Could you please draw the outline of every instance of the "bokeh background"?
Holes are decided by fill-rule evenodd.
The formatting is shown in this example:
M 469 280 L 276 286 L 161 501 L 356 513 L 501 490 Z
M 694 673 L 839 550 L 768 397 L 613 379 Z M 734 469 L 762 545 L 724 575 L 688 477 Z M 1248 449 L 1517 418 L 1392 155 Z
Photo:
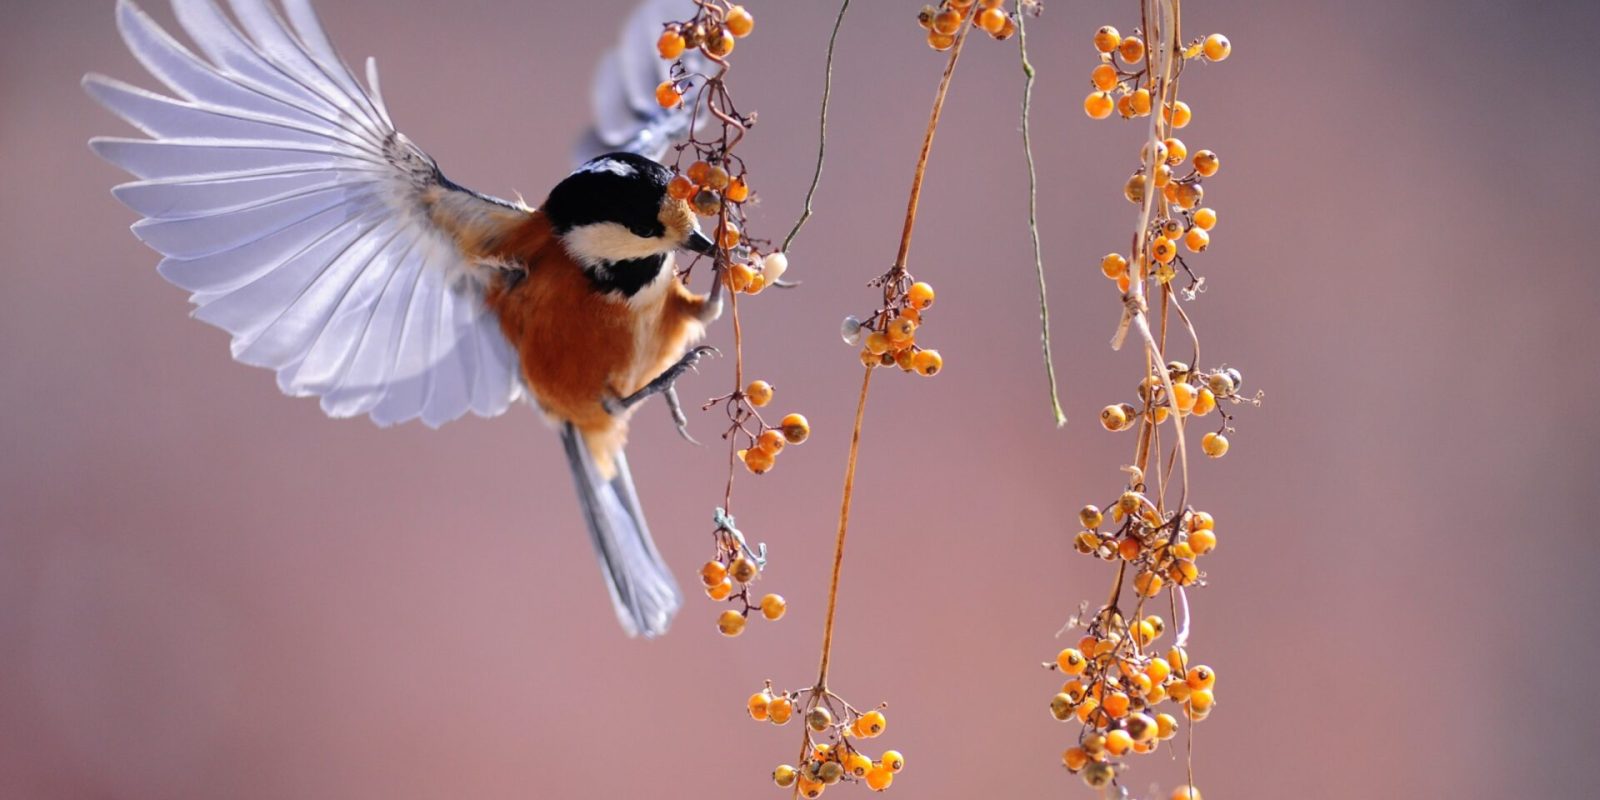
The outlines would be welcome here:
M 768 477 L 738 481 L 739 522 L 773 550 L 765 587 L 790 597 L 791 615 L 728 641 L 714 631 L 715 604 L 695 596 L 665 641 L 625 640 L 606 601 L 554 437 L 529 410 L 433 430 L 324 419 L 313 402 L 280 397 L 269 373 L 230 362 L 223 333 L 187 319 L 185 295 L 162 282 L 107 189 L 125 177 L 87 152 L 87 137 L 128 131 L 78 91 L 80 74 L 97 70 L 153 87 L 115 37 L 110 1 L 6 0 L 0 43 L 0 798 L 443 798 L 779 796 L 766 775 L 795 754 L 798 732 L 748 722 L 742 700 L 766 678 L 796 688 L 813 680 L 848 423 L 860 370 L 836 334 L 839 317 L 871 306 L 864 282 L 892 260 L 916 149 L 942 60 L 923 45 L 911 2 L 857 2 L 840 40 L 830 156 L 814 218 L 792 255 L 802 289 L 746 303 L 748 364 L 779 387 L 776 408 L 808 413 L 817 434 Z M 1230 456 L 1198 466 L 1194 498 L 1218 517 L 1223 546 L 1207 562 L 1213 585 L 1194 594 L 1194 654 L 1220 671 L 1220 708 L 1195 733 L 1196 779 L 1208 798 L 1591 797 L 1599 704 L 1588 676 L 1600 656 L 1593 497 L 1600 470 L 1593 227 L 1599 87 L 1589 61 L 1597 14 L 1589 4 L 1360 0 L 1318 3 L 1186 2 L 1186 30 L 1230 34 L 1235 56 L 1183 82 L 1197 117 L 1182 137 L 1224 156 L 1207 198 L 1222 214 L 1196 315 L 1208 364 L 1236 364 L 1267 404 L 1242 414 Z M 949 365 L 936 381 L 889 374 L 874 384 L 843 591 L 833 686 L 859 704 L 889 701 L 889 745 L 911 762 L 892 791 L 911 798 L 1089 796 L 1057 761 L 1071 734 L 1045 712 L 1058 680 L 1038 668 L 1079 601 L 1104 598 L 1109 570 L 1070 552 L 1074 510 L 1115 493 L 1132 443 L 1095 425 L 1096 409 L 1132 395 L 1137 358 L 1106 347 L 1119 309 L 1096 260 L 1126 242 L 1131 213 L 1118 194 L 1139 146 L 1136 125 L 1089 122 L 1081 112 L 1094 26 L 1133 27 L 1133 2 L 1054 2 L 1030 30 L 1039 78 L 1034 119 L 1057 355 L 1072 425 L 1055 431 L 1044 402 L 1017 122 L 1020 76 L 1015 44 L 975 40 L 957 75 L 933 158 L 911 266 L 941 292 L 928 334 Z M 377 55 L 396 120 L 462 184 L 536 198 L 566 171 L 569 145 L 586 120 L 588 72 L 629 1 L 323 0 L 323 18 L 349 59 Z M 757 231 L 780 236 L 795 215 L 812 164 L 823 49 L 834 3 L 749 0 L 758 28 L 736 53 L 735 96 L 762 120 L 742 149 L 761 195 Z M 724 456 L 679 442 L 657 405 L 638 418 L 631 456 L 657 538 L 686 585 L 706 555 Z M 1130 788 L 1181 783 L 1180 747 L 1137 761 Z M 683 386 L 690 399 L 727 391 L 732 369 L 718 361 Z M 701 439 L 716 439 L 710 414 L 691 420 Z

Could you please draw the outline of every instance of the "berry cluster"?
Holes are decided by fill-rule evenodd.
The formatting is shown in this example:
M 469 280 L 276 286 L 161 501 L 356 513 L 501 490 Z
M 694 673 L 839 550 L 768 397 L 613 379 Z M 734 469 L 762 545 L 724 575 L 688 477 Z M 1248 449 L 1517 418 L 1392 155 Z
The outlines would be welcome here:
M 881 366 L 898 366 L 904 371 L 930 377 L 940 373 L 944 364 L 938 350 L 921 348 L 916 342 L 917 334 L 924 322 L 924 312 L 934 304 L 935 292 L 929 283 L 916 281 L 904 270 L 895 270 L 876 280 L 873 284 L 884 288 L 884 305 L 867 316 L 865 322 L 852 315 L 845 318 L 841 326 L 841 335 L 846 344 L 861 347 L 860 360 L 869 369 Z
M 784 788 L 794 787 L 799 796 L 810 799 L 820 797 L 827 787 L 843 782 L 861 782 L 874 791 L 885 791 L 905 766 L 905 759 L 898 751 L 886 750 L 876 760 L 861 750 L 864 741 L 882 735 L 888 722 L 881 708 L 860 712 L 832 693 L 825 690 L 808 689 L 798 692 L 774 692 L 769 682 L 764 690 L 749 697 L 747 709 L 753 719 L 781 726 L 787 724 L 798 709 L 804 721 L 805 735 L 799 766 L 784 764 L 774 770 L 773 779 L 777 786 Z
M 1259 402 L 1259 398 L 1247 398 L 1239 394 L 1242 384 L 1242 376 L 1238 369 L 1227 367 L 1207 372 L 1195 370 L 1183 362 L 1171 361 L 1166 364 L 1166 380 L 1154 372 L 1138 383 L 1137 393 L 1142 405 L 1127 403 L 1107 405 L 1100 411 L 1100 422 L 1106 430 L 1114 432 L 1132 430 L 1143 420 L 1159 425 L 1167 421 L 1175 410 L 1180 417 L 1204 417 L 1217 410 L 1222 420 L 1222 429 L 1204 434 L 1201 440 L 1201 449 L 1208 457 L 1219 458 L 1227 453 L 1230 443 L 1226 435 L 1233 417 L 1224 410 L 1219 409 L 1219 403 L 1241 404 Z M 1121 259 L 1121 255 L 1111 254 L 1106 259 Z M 1166 387 L 1169 383 L 1172 389 L 1169 399 Z
M 970 19 L 971 24 L 987 32 L 996 40 L 1007 40 L 1016 34 L 1018 25 L 1013 16 L 1005 10 L 1005 0 L 944 0 L 938 6 L 926 5 L 918 12 L 918 22 L 927 32 L 927 41 L 930 47 L 938 51 L 947 51 L 953 48 L 962 24 Z
M 752 611 L 759 611 L 766 620 L 777 621 L 783 617 L 788 606 L 781 595 L 768 593 L 752 604 L 751 584 L 759 577 L 764 554 L 747 551 L 742 535 L 732 525 L 731 519 L 722 518 L 718 528 L 719 557 L 704 564 L 700 571 L 700 576 L 708 596 L 713 600 L 735 602 L 742 607 L 723 611 L 718 620 L 718 629 L 725 636 L 734 637 L 742 633 Z M 740 553 L 728 560 L 730 552 Z
M 1215 671 L 1188 661 L 1188 589 L 1206 583 L 1198 562 L 1218 546 L 1213 516 L 1190 505 L 1186 435 L 1188 423 L 1216 412 L 1222 425 L 1200 437 L 1201 452 L 1218 459 L 1228 451 L 1232 417 L 1223 406 L 1261 402 L 1241 395 L 1242 373 L 1228 366 L 1205 371 L 1165 357 L 1170 319 L 1180 320 L 1198 361 L 1199 341 L 1192 320 L 1179 301 L 1194 300 L 1205 286 L 1179 252 L 1200 253 L 1209 248 L 1218 213 L 1205 205 L 1204 180 L 1218 173 L 1219 157 L 1210 150 L 1193 151 L 1174 133 L 1192 122 L 1192 109 L 1177 97 L 1178 80 L 1186 64 L 1198 60 L 1215 63 L 1228 59 L 1232 47 L 1221 33 L 1182 44 L 1177 0 L 1142 3 L 1143 28 L 1126 37 L 1109 25 L 1094 32 L 1093 45 L 1099 57 L 1083 107 L 1090 118 L 1151 118 L 1137 169 L 1123 187 L 1123 196 L 1142 210 L 1129 254 L 1112 252 L 1100 259 L 1100 270 L 1120 290 L 1124 315 L 1113 346 L 1135 329 L 1142 340 L 1142 376 L 1136 387 L 1137 402 L 1108 405 L 1100 412 L 1101 425 L 1109 431 L 1137 431 L 1127 485 L 1106 513 L 1091 504 L 1078 513 L 1082 529 L 1073 540 L 1075 550 L 1118 565 L 1109 600 L 1088 621 L 1078 646 L 1061 650 L 1049 667 L 1070 677 L 1050 704 L 1055 719 L 1081 724 L 1076 743 L 1062 754 L 1064 765 L 1096 789 L 1116 782 L 1125 754 L 1152 752 L 1178 734 L 1179 718 L 1203 721 L 1215 705 Z M 1161 656 L 1156 648 L 1167 627 L 1165 619 L 1144 610 L 1163 593 L 1178 627 L 1173 645 Z M 1190 781 L 1173 792 L 1173 799 L 1199 800 L 1190 765 Z M 1119 604 L 1129 575 L 1134 602 L 1127 617 Z M 1190 278 L 1186 289 L 1171 285 L 1180 269 Z M 1160 711 L 1170 701 L 1172 713 Z
M 1047 667 L 1064 673 L 1069 679 L 1051 700 L 1049 709 L 1056 720 L 1081 724 L 1077 742 L 1062 753 L 1063 764 L 1091 787 L 1102 788 L 1116 779 L 1121 757 L 1151 753 L 1178 735 L 1178 717 L 1158 709 L 1166 702 L 1192 722 L 1202 721 L 1214 706 L 1216 673 L 1208 666 L 1192 664 L 1182 644 L 1169 647 L 1164 656 L 1156 653 L 1156 642 L 1164 635 L 1166 623 L 1159 615 L 1147 615 L 1129 624 L 1115 608 L 1107 608 L 1094 618 L 1076 647 L 1064 648 Z
M 663 107 L 676 108 L 695 90 L 688 139 L 676 147 L 676 158 L 667 190 L 671 197 L 685 202 L 699 215 L 713 219 L 715 281 L 730 292 L 735 355 L 734 391 L 706 402 L 703 411 L 722 405 L 730 422 L 722 436 L 729 444 L 729 472 L 723 504 L 714 512 L 716 556 L 701 570 L 708 597 L 734 605 L 719 616 L 718 629 L 726 636 L 739 636 L 753 610 L 772 621 L 782 617 L 786 608 L 783 597 L 771 593 L 753 603 L 750 587 L 766 564 L 765 545 L 750 546 L 731 515 L 735 461 L 757 476 L 771 470 L 784 446 L 803 443 L 811 433 L 805 416 L 789 413 L 776 426 L 767 424 L 758 410 L 773 400 L 773 386 L 762 379 L 745 384 L 738 294 L 760 294 L 768 286 L 778 285 L 789 264 L 786 254 L 747 234 L 746 207 L 755 200 L 744 160 L 732 152 L 755 122 L 755 114 L 740 114 L 725 81 L 736 41 L 752 34 L 755 19 L 744 7 L 714 0 L 695 0 L 696 12 L 692 19 L 666 23 L 656 44 L 659 57 L 674 62 L 670 79 L 657 87 L 657 99 Z M 691 73 L 681 56 L 697 48 L 716 69 L 712 74 Z M 718 122 L 713 136 L 700 136 L 701 113 Z

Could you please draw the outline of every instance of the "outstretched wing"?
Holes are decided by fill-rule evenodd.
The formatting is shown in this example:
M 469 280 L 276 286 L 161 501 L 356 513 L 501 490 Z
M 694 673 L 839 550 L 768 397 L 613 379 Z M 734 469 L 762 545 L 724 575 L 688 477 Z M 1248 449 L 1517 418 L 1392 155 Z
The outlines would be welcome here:
M 501 413 L 523 393 L 514 352 L 482 300 L 494 245 L 537 221 L 530 209 L 470 192 L 447 181 L 430 158 L 396 130 L 382 101 L 374 62 L 367 61 L 368 92 L 337 56 L 308 0 L 284 0 L 285 19 L 268 0 L 229 0 L 237 25 L 211 0 L 173 0 L 177 19 L 206 57 L 202 59 L 173 39 L 130 0 L 118 0 L 116 20 L 131 53 L 175 96 L 158 95 L 102 76 L 86 76 L 84 87 L 95 98 L 150 138 L 95 138 L 94 151 L 138 178 L 113 190 L 118 198 L 146 218 L 134 225 L 135 235 L 164 256 L 159 273 L 192 295 L 197 317 L 230 332 L 236 360 L 276 370 L 280 389 L 293 396 L 319 396 L 323 410 L 335 418 L 367 414 L 381 426 L 418 418 L 435 427 L 471 411 L 486 417 Z
M 594 127 L 575 152 L 577 164 L 607 152 L 626 151 L 661 161 L 671 145 L 686 138 L 693 120 L 688 103 L 675 109 L 663 109 L 655 98 L 656 87 L 669 78 L 672 63 L 656 57 L 656 42 L 667 22 L 693 19 L 698 9 L 694 0 L 642 0 L 624 23 L 617 45 L 605 53 L 597 66 L 591 93 Z M 681 58 L 689 72 L 704 72 L 708 61 L 697 51 L 689 51 Z

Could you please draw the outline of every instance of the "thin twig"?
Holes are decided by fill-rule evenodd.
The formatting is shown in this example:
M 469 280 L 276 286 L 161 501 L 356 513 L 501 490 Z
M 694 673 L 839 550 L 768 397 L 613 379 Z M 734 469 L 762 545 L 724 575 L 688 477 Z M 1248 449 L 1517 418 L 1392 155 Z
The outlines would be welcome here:
M 796 236 L 812 215 L 812 202 L 820 181 L 824 163 L 826 143 L 828 110 L 831 94 L 831 88 L 835 47 L 844 16 L 852 0 L 843 0 L 836 19 L 828 45 L 825 63 L 825 80 L 819 116 L 819 141 L 817 161 L 812 181 L 806 195 L 802 213 L 784 240 L 780 252 L 788 253 Z
M 1053 414 L 1057 427 L 1064 426 L 1068 420 L 1062 408 L 1053 362 L 1045 275 L 1040 237 L 1037 221 L 1037 180 L 1030 135 L 1030 119 L 1031 95 L 1036 75 L 1027 53 L 1025 20 L 1027 13 L 1019 8 L 1017 16 L 1019 47 L 1022 67 L 1025 78 L 1021 110 L 1021 132 L 1029 179 L 1029 207 L 1028 222 L 1032 241 L 1039 292 L 1043 356 Z

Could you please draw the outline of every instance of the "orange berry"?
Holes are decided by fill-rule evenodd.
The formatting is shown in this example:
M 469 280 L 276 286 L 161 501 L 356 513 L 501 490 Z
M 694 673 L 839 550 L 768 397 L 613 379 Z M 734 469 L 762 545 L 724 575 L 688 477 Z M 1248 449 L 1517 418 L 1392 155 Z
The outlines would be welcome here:
M 1118 47 L 1119 53 L 1123 61 L 1129 64 L 1134 64 L 1143 60 L 1145 56 L 1145 49 L 1144 42 L 1138 36 L 1130 36 L 1122 39 Z
M 1093 69 L 1091 75 L 1092 82 L 1095 88 L 1103 92 L 1108 92 L 1115 88 L 1119 82 L 1118 72 L 1113 65 L 1103 63 Z
M 1103 521 L 1103 514 L 1099 508 L 1091 504 L 1084 507 L 1079 513 L 1079 521 L 1086 528 L 1098 528 Z
M 1146 176 L 1141 173 L 1136 173 L 1125 183 L 1124 190 L 1125 198 L 1135 205 L 1143 205 L 1145 200 Z
M 797 770 L 793 766 L 787 765 L 780 765 L 774 771 L 772 776 L 775 784 L 782 788 L 788 788 L 794 784 L 798 776 Z
M 953 35 L 959 30 L 963 17 L 962 13 L 950 8 L 946 8 L 936 14 L 933 20 L 933 31 L 938 34 Z
M 1117 279 L 1117 284 L 1119 291 L 1125 295 L 1131 290 L 1131 280 L 1129 275 L 1123 275 Z
M 1131 561 L 1137 558 L 1141 549 L 1141 543 L 1135 538 L 1129 537 L 1118 544 L 1118 553 L 1121 558 L 1126 561 Z
M 698 185 L 703 185 L 711 172 L 712 166 L 708 163 L 704 161 L 695 161 L 690 166 L 686 172 L 687 177 L 693 182 Z
M 897 751 L 893 750 L 889 750 L 884 752 L 879 760 L 883 767 L 895 773 L 901 772 L 905 766 L 905 761 L 903 755 Z
M 1163 236 L 1158 236 L 1152 243 L 1150 249 L 1151 256 L 1158 262 L 1163 264 L 1171 262 L 1175 257 L 1177 253 L 1177 249 L 1174 243 L 1170 240 Z
M 1184 237 L 1184 243 L 1187 248 L 1193 252 L 1202 252 L 1209 246 L 1210 236 L 1204 229 L 1197 226 L 1188 231 Z
M 740 457 L 750 472 L 759 475 L 768 472 L 775 464 L 775 458 L 772 454 L 758 447 L 740 451 Z
M 722 191 L 729 185 L 730 179 L 729 173 L 721 166 L 711 166 L 706 172 L 705 179 L 700 183 L 713 190 L 718 191 Z
M 1108 405 L 1102 409 L 1100 416 L 1101 424 L 1106 430 L 1114 432 L 1124 429 L 1130 421 L 1119 405 Z
M 1127 274 L 1128 264 L 1126 258 L 1117 253 L 1109 253 L 1102 259 L 1101 268 L 1102 274 L 1109 279 L 1119 278 Z
M 1202 529 L 1193 531 L 1189 535 L 1188 544 L 1197 555 L 1203 555 L 1212 551 L 1216 547 L 1217 539 L 1213 530 Z
M 1089 762 L 1090 758 L 1086 751 L 1080 747 L 1074 746 L 1064 751 L 1062 756 L 1063 764 L 1072 772 L 1076 772 L 1081 769 Z
M 880 355 L 886 352 L 890 349 L 891 345 L 890 339 L 886 333 L 879 331 L 874 331 L 867 336 L 865 340 L 865 349 L 875 355 Z
M 1199 790 L 1190 785 L 1186 785 L 1175 788 L 1170 796 L 1170 800 L 1203 800 Z
M 894 778 L 893 772 L 883 767 L 877 767 L 868 772 L 865 779 L 867 786 L 874 791 L 883 791 L 890 787 Z
M 741 203 L 747 200 L 749 196 L 749 189 L 748 185 L 743 177 L 739 177 L 732 180 L 725 192 L 725 196 L 730 202 Z
M 1125 693 L 1118 691 L 1106 695 L 1102 702 L 1103 708 L 1113 717 L 1119 719 L 1126 716 L 1130 709 L 1130 697 Z
M 1164 117 L 1173 129 L 1181 129 L 1187 126 L 1192 118 L 1192 110 L 1184 101 L 1177 101 L 1164 110 Z
M 1197 400 L 1198 393 L 1194 386 L 1187 383 L 1179 382 L 1173 384 L 1172 404 L 1182 413 L 1186 413 L 1192 410 Z
M 669 182 L 667 188 L 668 195 L 674 199 L 686 201 L 693 196 L 695 189 L 694 184 L 682 175 L 675 175 Z
M 753 17 L 743 6 L 735 5 L 729 8 L 724 20 L 725 27 L 736 37 L 743 38 L 751 34 L 754 22 Z
M 1225 435 L 1214 432 L 1209 432 L 1202 437 L 1201 445 L 1203 452 L 1208 456 L 1214 458 L 1220 458 L 1228 451 L 1230 444 Z
M 1226 36 L 1219 33 L 1215 33 L 1208 36 L 1203 42 L 1203 53 L 1208 60 L 1215 62 L 1224 61 L 1231 53 L 1231 43 Z
M 1106 733 L 1106 749 L 1113 755 L 1121 755 L 1131 748 L 1133 744 L 1133 738 L 1126 730 L 1118 729 Z
M 667 30 L 662 33 L 657 42 L 659 56 L 666 60 L 676 60 L 681 56 L 686 47 L 686 42 L 682 35 L 675 30 Z
M 779 427 L 790 444 L 801 444 L 809 437 L 810 433 L 809 423 L 803 415 L 796 413 L 785 415 L 780 422 Z
M 744 615 L 732 609 L 722 612 L 718 620 L 718 629 L 724 636 L 735 637 L 742 633 L 746 624 L 746 619 Z
M 658 85 L 655 95 L 657 102 L 664 108 L 675 108 L 681 104 L 682 98 L 677 89 L 673 81 L 665 81 Z
M 1193 220 L 1196 227 L 1209 231 L 1216 225 L 1217 219 L 1217 214 L 1215 210 L 1208 208 L 1198 208 L 1193 213 Z
M 735 49 L 735 37 L 724 28 L 708 34 L 706 40 L 702 45 L 702 49 L 706 54 L 715 58 L 726 58 Z
M 1108 93 L 1104 91 L 1097 91 L 1089 94 L 1084 101 L 1084 111 L 1091 119 L 1104 119 L 1110 116 L 1114 107 L 1113 101 Z
M 1157 737 L 1158 723 L 1150 716 L 1141 713 L 1130 716 L 1124 725 L 1126 731 L 1135 742 L 1147 742 Z
M 1136 116 L 1145 116 L 1149 114 L 1151 110 L 1151 96 L 1147 89 L 1141 88 L 1132 93 L 1130 103 L 1132 110 Z
M 773 456 L 777 456 L 788 442 L 780 430 L 770 429 L 761 433 L 757 438 L 756 446 L 762 450 Z
M 1112 26 L 1103 26 L 1096 31 L 1094 37 L 1094 44 L 1097 50 L 1102 53 L 1111 53 L 1117 50 L 1119 45 L 1123 41 L 1118 30 Z
M 887 724 L 885 715 L 879 711 L 875 710 L 862 715 L 857 722 L 857 726 L 866 738 L 873 738 L 884 732 Z
M 907 299 L 912 309 L 919 311 L 927 309 L 934 303 L 935 293 L 931 285 L 920 281 L 913 284 L 908 290 Z
M 1215 683 L 1215 672 L 1206 665 L 1199 665 L 1189 669 L 1186 674 L 1185 681 L 1192 689 L 1211 689 Z
M 1154 572 L 1146 571 L 1138 574 L 1135 579 L 1134 585 L 1137 592 L 1144 597 L 1153 597 L 1159 592 L 1163 584 L 1163 579 Z
M 927 41 L 930 47 L 941 52 L 949 50 L 954 46 L 955 38 L 953 35 L 939 33 L 937 30 L 930 30 L 927 35 Z
M 1219 158 L 1215 152 L 1208 150 L 1202 150 L 1195 153 L 1193 157 L 1194 170 L 1203 177 L 1209 177 L 1215 174 L 1220 166 Z
M 1199 570 L 1192 560 L 1181 559 L 1174 562 L 1169 571 L 1169 576 L 1176 583 L 1182 586 L 1192 585 L 1199 578 Z
M 1196 713 L 1206 713 L 1214 704 L 1215 700 L 1214 693 L 1208 689 L 1195 689 L 1190 693 L 1186 706 Z
M 749 559 L 740 557 L 733 561 L 729 568 L 729 577 L 734 581 L 740 583 L 749 583 L 757 576 L 759 569 L 755 563 Z
M 1073 648 L 1067 648 L 1059 652 L 1055 663 L 1061 671 L 1069 675 L 1077 675 L 1082 673 L 1087 665 L 1087 660 L 1081 651 Z
M 800 795 L 808 800 L 814 800 L 822 795 L 825 787 L 820 781 L 814 780 L 803 776 L 798 779 L 798 790 Z
M 912 369 L 924 377 L 932 377 L 942 370 L 942 357 L 937 350 L 928 349 L 916 352 L 911 361 Z
M 727 570 L 725 566 L 717 561 L 709 561 L 702 566 L 700 574 L 703 584 L 708 587 L 714 586 L 722 582 L 727 577 Z
M 780 696 L 769 703 L 768 712 L 768 720 L 777 725 L 784 725 L 791 719 L 793 711 L 793 702 L 786 696 Z
M 899 317 L 890 321 L 885 332 L 890 343 L 896 350 L 913 341 L 917 327 L 917 323 L 904 317 Z
M 765 691 L 751 695 L 747 702 L 747 709 L 751 717 L 758 721 L 766 721 L 768 717 L 769 707 L 773 699 L 772 695 Z
M 992 35 L 999 35 L 1004 28 L 1008 18 L 1004 11 L 997 8 L 987 8 L 977 16 L 977 24 Z
M 770 621 L 776 621 L 782 618 L 786 612 L 786 600 L 779 594 L 767 594 L 761 599 L 760 608 L 764 617 Z
M 1156 716 L 1157 732 L 1157 738 L 1161 740 L 1169 740 L 1175 737 L 1177 732 L 1177 721 L 1175 717 L 1170 714 L 1163 713 Z
M 733 584 L 730 579 L 724 578 L 716 584 L 707 587 L 706 592 L 708 596 L 713 600 L 718 601 L 724 600 L 731 596 L 733 589 Z
M 1082 778 L 1086 785 L 1098 789 L 1107 786 L 1115 779 L 1116 769 L 1110 764 L 1099 760 L 1086 766 L 1082 773 Z
M 849 754 L 846 758 L 844 764 L 847 772 L 856 777 L 863 778 L 874 768 L 874 763 L 870 758 L 857 751 Z
M 826 707 L 818 706 L 808 711 L 805 718 L 806 725 L 814 731 L 819 732 L 827 730 L 832 724 L 832 716 Z M 826 755 L 827 745 L 818 745 L 817 753 Z
M 731 219 L 722 223 L 721 232 L 719 237 L 721 246 L 726 249 L 730 249 L 738 245 L 741 239 L 741 234 L 737 226 Z M 750 270 L 752 276 L 754 276 L 754 270 Z
M 752 381 L 745 389 L 745 394 L 752 406 L 759 407 L 764 407 L 771 401 L 774 391 L 772 386 L 764 380 Z
M 1186 210 L 1191 210 L 1197 207 L 1203 199 L 1204 189 L 1199 183 L 1175 183 L 1174 201 L 1182 208 Z
M 1167 150 L 1167 155 L 1166 160 L 1169 165 L 1176 165 L 1181 163 L 1187 159 L 1188 152 L 1186 146 L 1180 139 L 1170 137 L 1164 140 L 1164 144 Z
M 1155 684 L 1162 684 L 1171 673 L 1171 668 L 1166 660 L 1159 658 L 1155 658 L 1146 666 L 1144 674 Z

